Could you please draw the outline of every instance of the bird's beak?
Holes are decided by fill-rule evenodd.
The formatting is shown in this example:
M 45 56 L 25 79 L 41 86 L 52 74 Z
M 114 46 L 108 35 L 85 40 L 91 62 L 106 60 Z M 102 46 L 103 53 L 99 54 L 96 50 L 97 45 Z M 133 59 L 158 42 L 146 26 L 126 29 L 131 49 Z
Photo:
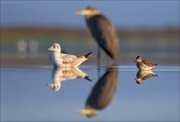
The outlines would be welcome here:
M 96 115 L 97 111 L 92 109 L 80 109 L 75 111 L 77 112 L 84 115 Z
M 88 10 L 81 10 L 79 11 L 78 11 L 74 14 L 79 15 L 90 15 L 92 13 Z
M 81 114 L 85 114 L 86 113 L 86 109 L 79 109 L 75 111 L 79 113 Z
M 137 60 L 132 61 L 135 62 L 137 62 Z
M 52 48 L 48 48 L 47 50 L 49 51 L 53 51 Z

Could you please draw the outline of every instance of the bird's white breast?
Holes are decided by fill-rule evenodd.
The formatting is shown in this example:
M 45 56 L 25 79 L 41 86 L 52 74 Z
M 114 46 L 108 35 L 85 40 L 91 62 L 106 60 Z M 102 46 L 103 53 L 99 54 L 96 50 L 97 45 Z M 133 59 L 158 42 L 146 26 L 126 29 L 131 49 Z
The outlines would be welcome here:
M 52 64 L 56 66 L 60 66 L 62 63 L 60 56 L 60 53 L 54 52 L 51 54 L 51 60 Z

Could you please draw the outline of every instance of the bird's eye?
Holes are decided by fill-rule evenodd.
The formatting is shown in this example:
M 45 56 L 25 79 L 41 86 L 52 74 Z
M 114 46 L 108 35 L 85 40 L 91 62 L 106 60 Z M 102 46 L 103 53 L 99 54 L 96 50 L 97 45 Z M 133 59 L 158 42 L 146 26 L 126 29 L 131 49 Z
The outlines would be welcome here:
M 56 48 L 55 44 L 53 47 L 54 48 Z

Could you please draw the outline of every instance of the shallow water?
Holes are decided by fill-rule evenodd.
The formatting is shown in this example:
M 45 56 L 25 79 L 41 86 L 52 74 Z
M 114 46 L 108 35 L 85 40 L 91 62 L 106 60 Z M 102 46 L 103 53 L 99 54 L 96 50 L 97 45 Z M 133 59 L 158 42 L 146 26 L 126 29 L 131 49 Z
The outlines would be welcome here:
M 98 70 L 96 66 L 88 65 L 81 66 L 80 69 L 55 69 L 51 66 L 9 66 L 1 67 L 1 120 L 4 121 L 71 121 L 75 120 L 78 121 L 153 121 L 180 121 L 179 114 L 180 113 L 179 106 L 179 94 L 180 96 L 179 87 L 179 67 L 175 65 L 171 66 L 159 66 L 153 70 L 150 74 L 141 72 L 140 77 L 146 76 L 147 79 L 140 81 L 138 85 L 135 79 L 138 72 L 137 68 L 134 66 L 129 66 L 125 65 L 114 68 L 108 68 L 103 66 Z M 84 107 L 96 110 L 96 114 L 89 114 L 89 117 L 79 113 Z M 92 81 L 87 80 L 82 78 L 87 74 Z M 57 87 L 54 87 L 55 83 Z M 56 88 L 56 91 L 52 90 Z

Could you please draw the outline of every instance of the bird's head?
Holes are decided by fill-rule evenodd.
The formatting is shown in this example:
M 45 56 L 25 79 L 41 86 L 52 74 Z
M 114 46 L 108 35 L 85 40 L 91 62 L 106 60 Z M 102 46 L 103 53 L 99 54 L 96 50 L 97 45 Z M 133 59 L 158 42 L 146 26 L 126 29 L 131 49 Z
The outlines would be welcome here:
M 136 58 L 136 62 L 138 62 L 142 61 L 142 57 L 141 56 L 137 56 Z
M 142 80 L 143 79 L 137 78 L 135 79 L 137 84 L 141 84 Z
M 50 87 L 52 90 L 56 91 L 59 91 L 61 87 L 61 82 L 57 83 L 58 82 L 52 82 L 47 84 L 49 88 Z
M 61 50 L 60 44 L 56 43 L 54 43 L 50 48 L 49 46 L 48 51 L 56 52 L 60 52 Z
M 88 117 L 92 117 L 96 116 L 98 111 L 94 109 L 85 108 L 83 109 L 76 110 L 77 112 Z
M 99 12 L 95 7 L 91 6 L 88 6 L 85 10 L 81 10 L 76 12 L 77 15 L 92 16 L 100 14 L 100 10 Z

